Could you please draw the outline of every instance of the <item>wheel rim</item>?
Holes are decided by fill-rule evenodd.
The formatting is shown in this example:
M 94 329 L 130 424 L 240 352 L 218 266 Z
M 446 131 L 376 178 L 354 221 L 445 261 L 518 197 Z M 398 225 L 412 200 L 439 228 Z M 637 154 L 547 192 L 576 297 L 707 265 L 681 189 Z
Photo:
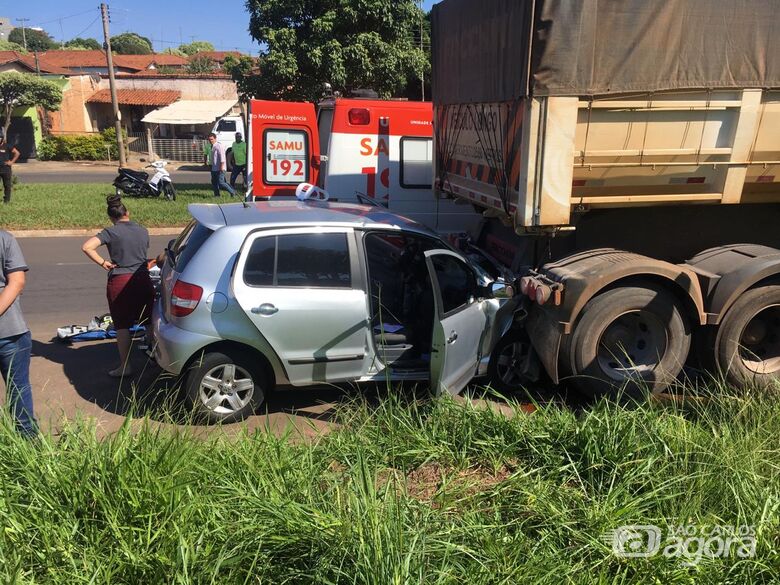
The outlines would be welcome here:
M 753 316 L 741 332 L 739 342 L 739 352 L 743 365 L 751 371 L 757 374 L 771 374 L 780 370 L 780 305 L 772 305 L 762 309 Z
M 610 378 L 617 381 L 649 377 L 659 365 L 666 352 L 668 343 L 666 327 L 658 316 L 646 310 L 636 310 L 621 314 L 605 328 L 599 341 L 597 359 L 601 370 Z
M 247 406 L 255 393 L 255 384 L 250 374 L 243 368 L 234 364 L 225 364 L 210 369 L 201 379 L 199 387 L 199 396 L 202 404 L 210 411 L 216 414 L 225 415 L 236 413 Z M 258 394 L 262 393 L 258 387 Z
M 521 341 L 517 341 L 503 346 L 500 350 L 496 362 L 496 373 L 499 380 L 504 384 L 508 386 L 521 386 L 523 377 L 522 374 L 528 361 L 530 349 L 529 345 Z

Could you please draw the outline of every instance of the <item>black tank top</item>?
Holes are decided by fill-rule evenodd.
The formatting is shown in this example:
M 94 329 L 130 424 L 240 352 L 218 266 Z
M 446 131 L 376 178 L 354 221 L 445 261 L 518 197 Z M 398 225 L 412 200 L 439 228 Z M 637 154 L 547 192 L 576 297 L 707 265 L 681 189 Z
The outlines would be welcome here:
M 8 143 L 3 143 L 0 147 L 0 164 L 4 163 L 11 160 L 12 155 L 11 150 L 12 152 L 12 147 L 7 144 Z

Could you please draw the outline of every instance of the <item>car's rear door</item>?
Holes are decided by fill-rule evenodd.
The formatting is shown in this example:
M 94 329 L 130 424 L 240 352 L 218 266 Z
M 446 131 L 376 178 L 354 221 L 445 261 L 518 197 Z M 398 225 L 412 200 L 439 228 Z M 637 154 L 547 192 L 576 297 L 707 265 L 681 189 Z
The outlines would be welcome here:
M 446 392 L 455 395 L 462 391 L 476 374 L 484 337 L 488 334 L 489 318 L 483 301 L 478 298 L 477 280 L 473 269 L 456 253 L 445 250 L 433 250 L 424 252 L 433 287 L 436 312 L 434 323 L 431 363 L 431 389 L 438 394 Z
M 234 295 L 244 312 L 274 349 L 285 367 L 291 384 L 305 384 L 312 381 L 335 381 L 359 378 L 370 368 L 368 303 L 357 258 L 354 232 L 348 228 L 296 228 L 292 229 L 268 230 L 253 233 L 243 244 L 233 280 Z

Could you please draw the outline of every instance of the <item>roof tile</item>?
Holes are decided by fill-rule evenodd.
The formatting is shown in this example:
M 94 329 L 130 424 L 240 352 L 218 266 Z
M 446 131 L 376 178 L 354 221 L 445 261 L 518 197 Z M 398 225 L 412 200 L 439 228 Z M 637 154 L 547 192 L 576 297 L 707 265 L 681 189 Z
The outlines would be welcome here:
M 166 106 L 178 100 L 181 96 L 181 92 L 177 90 L 150 90 L 128 89 L 117 89 L 117 97 L 119 104 L 130 105 Z M 111 103 L 111 95 L 109 89 L 103 89 L 98 91 L 87 99 L 87 103 Z

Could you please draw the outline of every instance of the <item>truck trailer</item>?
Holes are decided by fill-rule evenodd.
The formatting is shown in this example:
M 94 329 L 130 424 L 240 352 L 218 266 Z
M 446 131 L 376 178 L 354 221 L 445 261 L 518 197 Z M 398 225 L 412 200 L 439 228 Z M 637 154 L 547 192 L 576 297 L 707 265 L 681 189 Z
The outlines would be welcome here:
M 526 306 L 495 357 L 503 366 L 504 381 L 521 381 L 541 366 L 555 383 L 567 379 L 588 395 L 661 392 L 680 379 L 686 363 L 708 370 L 735 384 L 765 384 L 780 376 L 780 36 L 780 13 L 772 0 L 631 0 L 562 2 L 558 0 L 445 0 L 433 7 L 434 184 L 438 194 L 469 202 L 484 215 L 479 244 L 522 276 L 517 284 Z

